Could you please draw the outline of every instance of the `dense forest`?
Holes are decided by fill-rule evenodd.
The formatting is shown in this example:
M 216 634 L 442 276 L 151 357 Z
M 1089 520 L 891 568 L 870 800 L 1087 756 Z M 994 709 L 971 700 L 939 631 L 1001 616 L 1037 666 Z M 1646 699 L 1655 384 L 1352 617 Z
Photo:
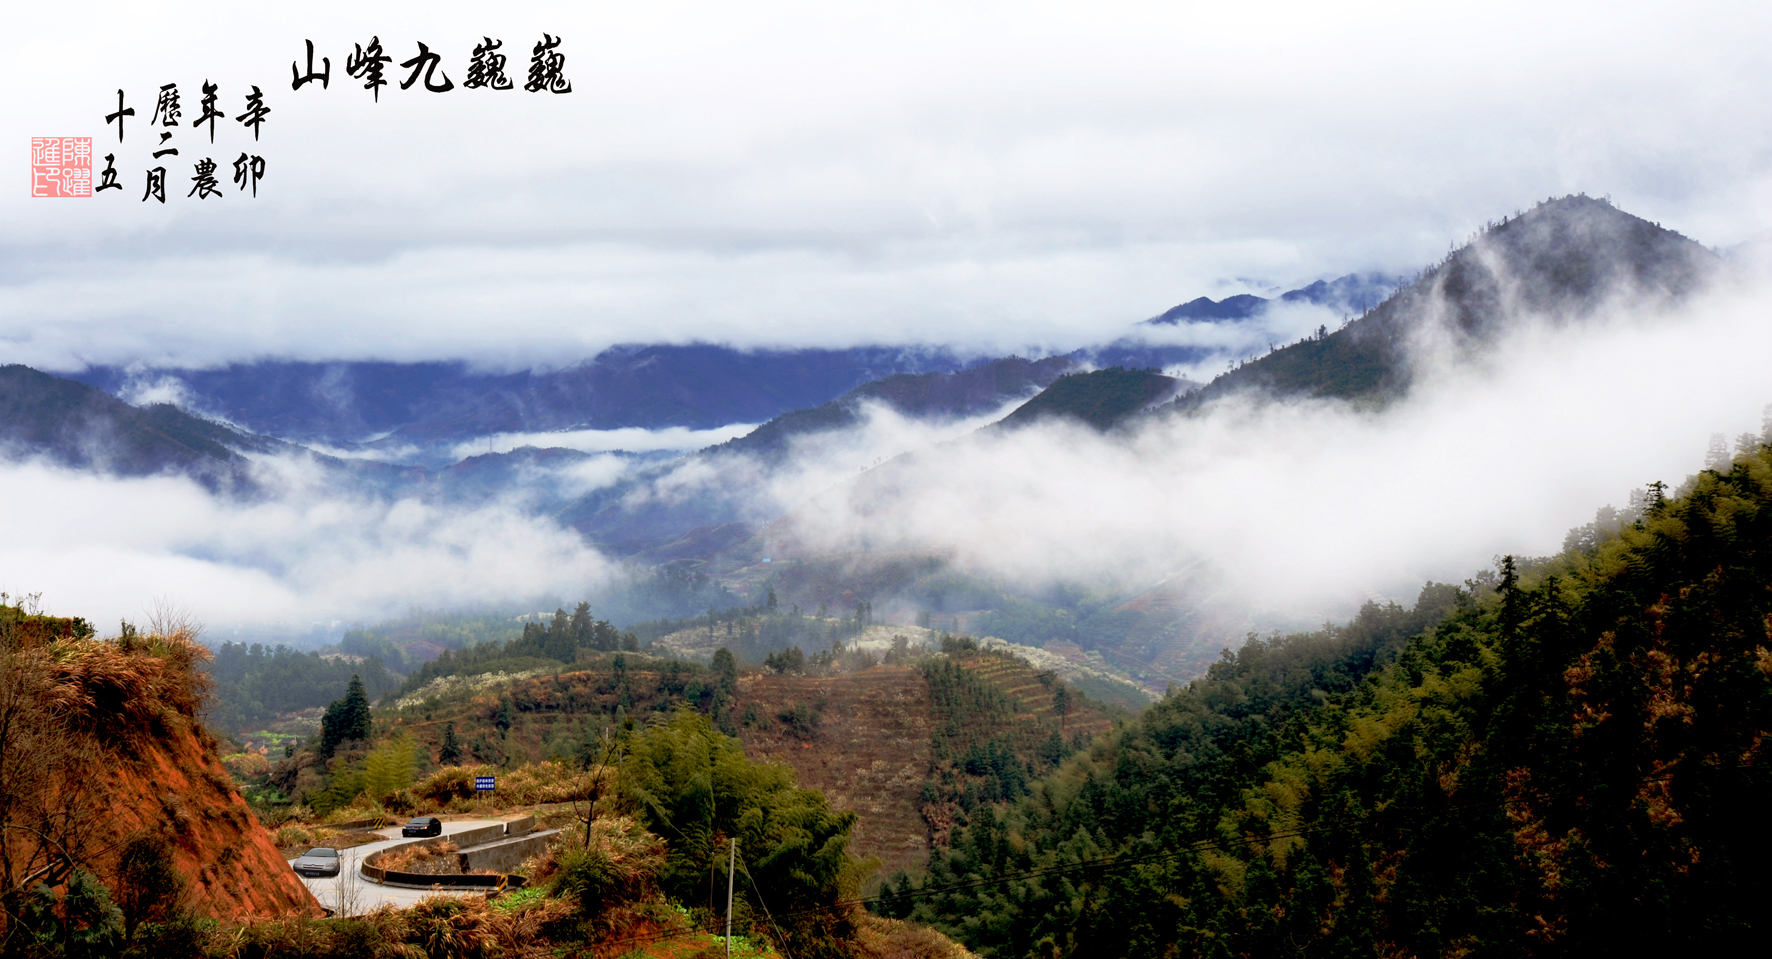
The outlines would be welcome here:
M 370 696 L 378 696 L 393 690 L 401 682 L 398 676 L 388 671 L 379 657 L 356 661 L 352 658 L 322 656 L 319 652 L 301 652 L 282 646 L 225 642 L 214 650 L 214 659 L 206 667 L 215 684 L 213 702 L 205 719 L 218 729 L 239 731 L 267 722 L 281 713 L 322 706 L 343 696 L 352 677 L 359 674 Z
M 624 633 L 614 628 L 608 620 L 593 618 L 589 603 L 580 601 L 570 615 L 563 608 L 557 609 L 547 625 L 532 621 L 523 623 L 521 633 L 507 641 L 490 640 L 456 651 L 445 649 L 435 660 L 421 665 L 410 674 L 398 690 L 399 694 L 411 693 L 442 677 L 500 672 L 519 672 L 576 662 L 582 652 L 634 651 L 638 649 L 638 640 L 632 632 Z
M 513 613 L 491 612 L 468 613 L 414 610 L 405 617 L 346 630 L 337 645 L 342 652 L 359 656 L 379 658 L 391 668 L 405 673 L 434 658 L 446 649 L 457 650 L 488 643 L 500 642 L 520 636 L 522 625 Z
M 632 631 L 640 641 L 647 643 L 672 634 L 706 630 L 706 645 L 726 648 L 743 663 L 767 663 L 772 655 L 796 650 L 804 661 L 808 650 L 837 649 L 843 641 L 857 636 L 875 623 L 871 603 L 859 602 L 852 610 L 833 612 L 824 605 L 811 613 L 796 606 L 781 607 L 772 588 L 768 590 L 763 603 L 747 606 L 733 606 L 722 610 L 710 609 L 703 615 L 674 619 L 663 619 L 637 624 Z
M 1674 499 L 1655 486 L 1636 517 L 1602 517 L 1557 558 L 1525 564 L 1505 559 L 1492 576 L 1425 588 L 1413 610 L 1368 605 L 1349 626 L 1248 644 L 1113 736 L 1103 738 L 1000 811 L 979 810 L 917 883 L 900 880 L 876 908 L 933 923 L 987 956 L 1214 954 L 1582 955 L 1627 935 L 1635 952 L 1673 950 L 1750 933 L 1763 909 L 1767 838 L 1751 825 L 1772 798 L 1763 734 L 1772 726 L 1772 550 L 1772 450 L 1765 448 L 1698 476 Z

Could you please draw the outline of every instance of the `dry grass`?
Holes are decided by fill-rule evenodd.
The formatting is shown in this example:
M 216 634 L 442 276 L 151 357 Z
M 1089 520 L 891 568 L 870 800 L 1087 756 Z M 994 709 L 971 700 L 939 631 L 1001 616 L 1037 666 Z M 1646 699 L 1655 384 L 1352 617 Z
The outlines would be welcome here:
M 212 656 L 188 630 L 168 636 L 125 636 L 113 641 L 58 639 L 42 648 L 51 689 L 47 693 L 76 728 L 101 738 L 133 743 L 174 730 L 198 727 L 197 719 L 213 683 L 200 666 Z
M 500 806 L 526 806 L 586 799 L 598 794 L 607 783 L 608 772 L 604 770 L 580 771 L 563 762 L 545 761 L 521 765 L 518 769 L 506 771 L 490 765 L 456 766 L 440 768 L 412 787 L 410 792 L 419 805 L 428 803 L 434 808 L 441 808 L 453 802 L 476 798 L 474 784 L 476 776 L 497 776 L 497 787 L 493 797 Z
M 606 945 L 680 923 L 678 912 L 664 903 L 655 881 L 665 862 L 665 842 L 628 817 L 613 817 L 592 822 L 588 844 L 583 823 L 571 824 L 542 852 L 524 863 L 521 871 L 531 876 L 535 888 L 547 887 L 555 901 L 568 904 L 578 924 L 578 933 Z M 609 952 L 626 955 L 632 946 Z M 600 956 L 607 950 L 593 949 Z
M 442 840 L 434 843 L 419 843 L 392 849 L 380 854 L 375 861 L 376 866 L 390 871 L 409 872 L 421 871 L 418 867 L 446 857 L 454 857 L 459 851 L 459 846 L 452 841 Z
M 934 929 L 907 922 L 866 915 L 857 921 L 854 952 L 861 959 L 977 959 L 977 955 Z
M 280 919 L 209 931 L 206 941 L 197 943 L 202 955 L 224 959 L 294 959 L 298 957 L 391 957 L 417 959 L 550 959 L 557 954 L 562 932 L 570 932 L 570 908 L 557 902 L 541 901 L 508 911 L 493 909 L 484 897 L 431 897 L 406 911 L 383 907 L 359 918 L 326 920 Z
M 661 838 L 647 830 L 630 816 L 598 818 L 592 822 L 590 840 L 587 845 L 583 821 L 568 823 L 542 852 L 525 861 L 520 871 L 535 883 L 548 881 L 558 873 L 563 857 L 589 849 L 600 853 L 619 871 L 630 876 L 631 898 L 641 898 L 649 889 L 650 878 L 662 870 L 665 860 L 665 843 Z
M 351 830 L 339 831 L 323 827 L 292 824 L 280 827 L 273 836 L 273 842 L 285 858 L 299 855 L 309 849 L 319 847 L 342 849 L 385 840 L 384 836 L 364 830 Z

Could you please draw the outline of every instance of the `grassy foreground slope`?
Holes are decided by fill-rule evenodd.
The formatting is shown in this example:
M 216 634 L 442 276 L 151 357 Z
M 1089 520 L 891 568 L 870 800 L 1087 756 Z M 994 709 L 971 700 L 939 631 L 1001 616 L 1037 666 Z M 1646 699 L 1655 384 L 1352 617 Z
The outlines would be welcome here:
M 988 956 L 1221 954 L 1588 955 L 1624 936 L 1638 955 L 1743 938 L 1763 923 L 1769 839 L 1757 823 L 1772 800 L 1766 743 L 1772 720 L 1772 450 L 1764 446 L 1723 472 L 1704 471 L 1674 500 L 1655 499 L 1633 524 L 1594 530 L 1596 542 L 1522 571 L 1508 561 L 1493 580 L 1426 589 L 1415 610 L 1369 607 L 1350 626 L 1249 646 L 1042 782 L 1007 812 L 956 831 L 951 856 L 938 856 L 916 894 L 886 908 L 932 922 Z M 976 884 L 978 877 L 1012 876 L 1018 881 Z

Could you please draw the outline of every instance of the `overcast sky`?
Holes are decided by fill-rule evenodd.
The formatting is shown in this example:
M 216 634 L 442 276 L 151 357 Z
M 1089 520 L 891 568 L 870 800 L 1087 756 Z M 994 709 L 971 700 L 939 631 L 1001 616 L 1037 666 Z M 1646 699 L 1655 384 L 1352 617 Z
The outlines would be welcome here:
M 280 5 L 157 4 L 13 5 L 0 77 L 15 174 L 0 199 L 0 359 L 62 370 L 92 362 L 192 366 L 263 357 L 472 361 L 503 368 L 570 363 L 612 343 L 706 340 L 753 346 L 937 343 L 990 352 L 1098 343 L 1186 298 L 1289 287 L 1355 270 L 1414 271 L 1482 224 L 1551 195 L 1584 191 L 1723 248 L 1760 237 L 1772 212 L 1772 128 L 1764 122 L 1772 80 L 1772 8 L 1762 3 L 1212 4 L 715 3 L 350 3 Z M 29 136 L 88 136 L 117 159 L 123 189 L 85 200 L 31 199 L 25 187 Z M 176 81 L 188 125 L 209 79 L 225 111 L 214 138 L 183 124 L 174 131 L 167 203 L 142 202 L 154 93 Z M 569 95 L 523 92 L 531 47 L 544 31 L 561 38 Z M 465 90 L 468 54 L 483 35 L 503 40 L 515 91 Z M 378 104 L 345 70 L 347 55 L 376 34 L 393 60 Z M 453 91 L 398 90 L 420 40 L 440 54 Z M 289 89 L 306 38 L 331 62 L 331 85 Z M 259 84 L 271 110 L 256 144 L 237 122 L 248 84 Z M 235 191 L 230 164 L 242 151 L 267 161 L 256 200 Z M 216 159 L 224 196 L 187 199 L 193 162 Z M 135 111 L 121 143 L 105 120 L 121 87 Z

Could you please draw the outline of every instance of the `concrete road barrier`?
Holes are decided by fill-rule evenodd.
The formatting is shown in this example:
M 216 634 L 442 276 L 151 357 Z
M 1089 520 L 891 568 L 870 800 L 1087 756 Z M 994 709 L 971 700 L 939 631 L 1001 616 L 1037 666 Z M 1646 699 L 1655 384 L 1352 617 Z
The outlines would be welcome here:
M 438 882 L 441 877 L 421 876 L 418 883 L 406 884 L 364 882 L 360 880 L 379 874 L 374 870 L 360 870 L 361 866 L 376 854 L 415 841 L 400 838 L 397 826 L 380 831 L 387 838 L 382 841 L 341 850 L 341 874 L 335 877 L 302 877 L 302 881 L 324 907 L 338 914 L 352 916 L 365 914 L 382 905 L 404 908 L 415 905 L 427 897 L 437 895 L 471 895 L 495 892 L 499 887 L 484 884 L 488 877 L 475 877 L 479 884 L 460 886 Z M 452 838 L 462 833 L 490 827 L 502 836 L 503 823 L 482 820 L 466 822 L 445 822 L 445 838 Z M 522 884 L 520 878 L 512 877 L 504 888 L 514 888 Z
M 505 837 L 504 823 L 497 823 L 493 825 L 460 831 L 440 838 L 446 838 L 454 842 L 460 847 L 464 847 L 496 841 Z
M 381 884 L 428 886 L 517 888 L 525 881 L 524 877 L 500 875 L 471 875 L 478 870 L 494 870 L 503 874 L 544 848 L 548 840 L 559 833 L 553 830 L 505 840 L 507 823 L 498 824 L 468 829 L 442 836 L 399 842 L 376 851 L 364 860 L 360 870 L 364 877 Z M 446 840 L 460 847 L 457 864 L 463 875 L 440 875 L 413 873 L 384 869 L 378 863 L 386 853 L 417 846 L 433 848 Z M 527 817 L 527 828 L 533 828 L 535 817 Z
M 458 854 L 461 871 L 465 873 L 488 870 L 506 873 L 519 867 L 523 861 L 545 849 L 548 842 L 559 834 L 559 830 L 548 830 L 462 850 Z

